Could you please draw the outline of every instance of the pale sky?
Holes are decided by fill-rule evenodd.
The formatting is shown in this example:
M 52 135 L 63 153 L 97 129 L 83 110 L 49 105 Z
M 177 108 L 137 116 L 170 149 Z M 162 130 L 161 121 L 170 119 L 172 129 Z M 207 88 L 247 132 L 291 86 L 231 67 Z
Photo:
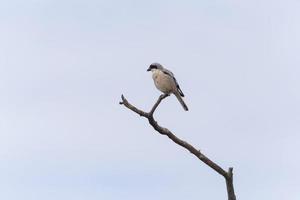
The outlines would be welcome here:
M 173 95 L 162 102 L 155 115 L 159 123 L 173 131 L 176 135 L 192 144 L 225 169 L 234 166 L 234 184 L 237 198 L 245 200 L 299 200 L 300 176 L 299 172 L 300 162 L 300 55 L 300 1 L 254 0 L 241 1 L 233 0 L 143 1 L 49 0 L 5 1 L 1 0 L 0 6 L 0 199 L 7 200 L 103 200 L 166 200 L 227 199 L 225 183 L 221 177 L 185 150 L 171 142 L 168 138 L 157 134 L 146 121 L 118 104 L 123 93 L 130 102 L 142 109 L 149 110 L 160 94 L 146 70 L 152 62 L 159 62 L 174 73 L 185 95 L 185 100 L 191 111 L 185 112 Z

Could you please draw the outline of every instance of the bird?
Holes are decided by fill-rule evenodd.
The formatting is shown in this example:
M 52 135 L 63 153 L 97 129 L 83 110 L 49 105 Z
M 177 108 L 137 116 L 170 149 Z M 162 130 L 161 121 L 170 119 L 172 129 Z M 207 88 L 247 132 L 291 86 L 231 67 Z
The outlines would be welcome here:
M 152 63 L 147 70 L 152 72 L 152 77 L 154 81 L 156 88 L 165 94 L 170 95 L 170 94 L 174 94 L 182 106 L 185 111 L 188 111 L 188 108 L 184 101 L 183 101 L 182 97 L 184 97 L 184 95 L 173 73 L 169 70 L 163 67 L 161 64 L 157 63 Z

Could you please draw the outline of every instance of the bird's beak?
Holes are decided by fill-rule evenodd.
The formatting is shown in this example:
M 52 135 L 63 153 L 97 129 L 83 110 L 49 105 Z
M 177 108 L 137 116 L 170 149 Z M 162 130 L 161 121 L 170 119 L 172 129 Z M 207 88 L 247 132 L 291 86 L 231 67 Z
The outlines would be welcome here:
M 147 70 L 147 71 L 151 71 L 150 66 Z

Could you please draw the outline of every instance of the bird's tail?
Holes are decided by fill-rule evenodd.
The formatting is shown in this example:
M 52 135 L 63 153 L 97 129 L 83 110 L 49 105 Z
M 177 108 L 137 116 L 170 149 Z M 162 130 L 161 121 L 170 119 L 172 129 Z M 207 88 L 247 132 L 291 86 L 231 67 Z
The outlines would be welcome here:
M 182 106 L 185 111 L 188 111 L 188 107 L 187 106 L 183 100 L 179 93 L 175 93 L 174 95 L 175 95 Z

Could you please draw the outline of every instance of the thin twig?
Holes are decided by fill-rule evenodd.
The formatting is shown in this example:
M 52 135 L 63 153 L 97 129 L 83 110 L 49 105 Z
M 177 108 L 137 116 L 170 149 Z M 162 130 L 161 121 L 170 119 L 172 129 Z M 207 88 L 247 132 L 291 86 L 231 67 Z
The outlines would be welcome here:
M 168 96 L 170 95 L 167 94 L 162 94 L 162 96 L 161 94 L 159 98 L 152 108 L 150 112 L 149 111 L 150 116 L 153 116 L 153 114 L 158 106 L 162 100 Z

